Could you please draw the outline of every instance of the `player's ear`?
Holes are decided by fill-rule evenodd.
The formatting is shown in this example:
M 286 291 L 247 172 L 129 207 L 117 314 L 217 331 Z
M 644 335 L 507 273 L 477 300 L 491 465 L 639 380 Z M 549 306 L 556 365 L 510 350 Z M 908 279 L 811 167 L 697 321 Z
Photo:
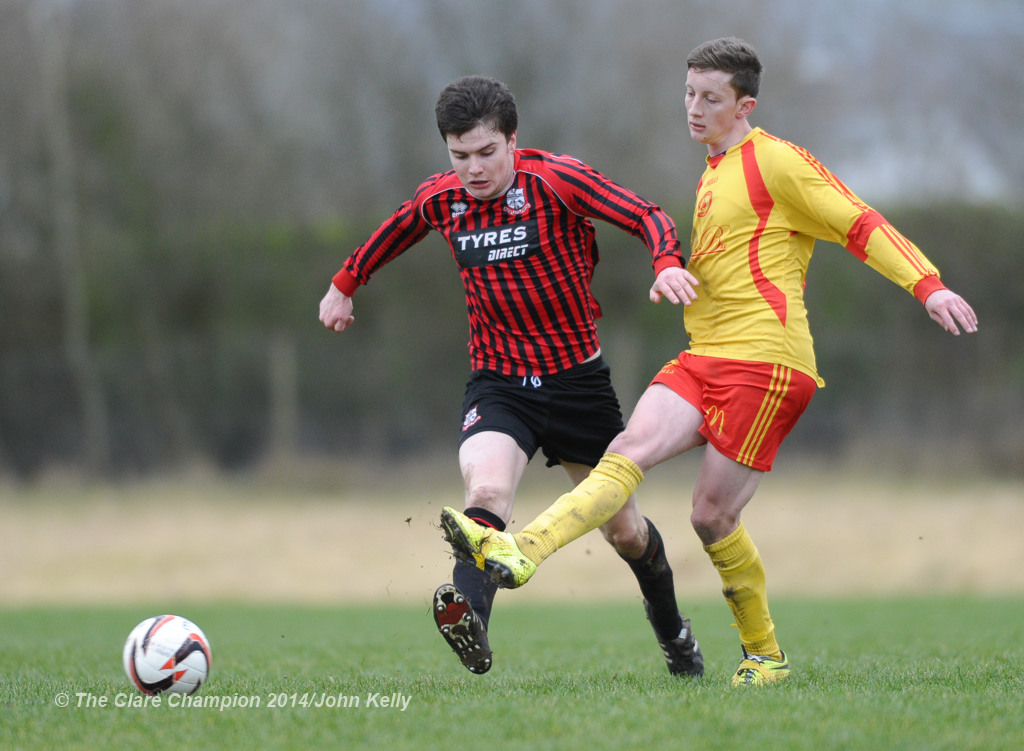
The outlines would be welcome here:
M 513 131 L 509 136 L 507 140 L 510 150 L 515 150 L 516 146 L 517 135 L 517 131 Z
M 756 107 L 757 101 L 754 97 L 746 96 L 740 99 L 738 103 L 737 112 L 737 116 L 744 118 L 748 117 Z

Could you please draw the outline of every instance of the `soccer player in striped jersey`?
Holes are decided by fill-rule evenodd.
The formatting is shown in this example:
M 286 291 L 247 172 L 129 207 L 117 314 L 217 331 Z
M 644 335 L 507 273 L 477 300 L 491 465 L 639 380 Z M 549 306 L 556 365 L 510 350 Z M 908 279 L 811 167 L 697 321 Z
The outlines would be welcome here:
M 705 446 L 692 497 L 691 523 L 722 580 L 722 591 L 738 626 L 743 655 L 731 682 L 737 686 L 768 684 L 789 676 L 789 661 L 777 641 L 767 602 L 764 565 L 740 517 L 765 472 L 770 470 L 780 445 L 823 382 L 817 372 L 802 290 L 815 239 L 833 241 L 916 297 L 930 317 L 952 335 L 977 331 L 977 316 L 965 300 L 945 287 L 935 266 L 914 245 L 806 151 L 751 125 L 748 120 L 757 103 L 762 67 L 755 50 L 741 40 L 727 37 L 700 45 L 688 56 L 685 103 L 691 137 L 708 146 L 707 166 L 697 188 L 689 267 L 699 283 L 698 296 L 683 314 L 690 345 L 658 373 L 638 403 L 624 432 L 617 437 L 590 476 L 515 535 L 479 528 L 452 509 L 442 511 L 442 522 L 457 554 L 475 561 L 505 586 L 522 586 L 548 555 L 614 514 L 651 467 L 696 447 Z
M 695 279 L 685 269 L 674 222 L 663 210 L 572 157 L 517 147 L 517 106 L 506 85 L 493 79 L 473 75 L 453 82 L 441 92 L 436 107 L 437 124 L 454 169 L 430 177 L 346 260 L 320 304 L 320 320 L 330 330 L 342 332 L 352 323 L 353 294 L 382 268 L 434 230 L 446 238 L 464 286 L 469 319 L 471 372 L 464 397 L 459 456 L 465 487 L 465 515 L 492 529 L 503 530 L 511 515 L 516 490 L 527 465 L 539 448 L 547 458 L 547 466 L 562 465 L 574 485 L 584 480 L 623 426 L 621 412 L 600 347 L 595 323 L 601 311 L 590 290 L 598 255 L 592 218 L 607 222 L 640 239 L 651 253 L 657 295 L 685 305 L 693 299 Z M 699 648 L 676 604 L 673 577 L 659 532 L 631 499 L 601 527 L 605 538 L 631 567 L 640 585 L 647 614 L 672 674 L 701 675 L 704 666 Z M 493 662 L 486 631 L 497 585 L 479 569 L 456 559 L 452 583 L 440 586 L 434 596 L 435 621 L 441 634 L 471 673 L 485 673 Z

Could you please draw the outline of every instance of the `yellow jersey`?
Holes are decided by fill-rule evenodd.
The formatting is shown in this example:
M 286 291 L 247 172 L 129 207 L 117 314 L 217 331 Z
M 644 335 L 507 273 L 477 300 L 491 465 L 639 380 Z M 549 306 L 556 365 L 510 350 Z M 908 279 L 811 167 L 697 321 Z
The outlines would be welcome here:
M 944 287 L 933 264 L 876 211 L 864 203 L 806 150 L 755 127 L 741 142 L 720 155 L 709 157 L 697 190 L 688 269 L 699 279 L 698 298 L 685 310 L 684 319 L 691 354 L 782 364 L 808 374 L 824 387 L 824 381 L 817 375 L 814 351 L 803 296 L 806 274 L 816 238 L 840 244 L 868 265 L 924 302 L 929 294 Z

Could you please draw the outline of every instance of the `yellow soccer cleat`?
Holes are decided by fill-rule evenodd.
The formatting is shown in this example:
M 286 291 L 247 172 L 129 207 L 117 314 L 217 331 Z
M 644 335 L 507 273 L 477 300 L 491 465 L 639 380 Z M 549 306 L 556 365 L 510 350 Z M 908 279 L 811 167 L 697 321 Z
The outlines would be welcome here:
M 788 660 L 783 652 L 780 661 L 773 660 L 768 656 L 748 654 L 743 648 L 743 658 L 737 671 L 732 680 L 732 687 L 751 686 L 761 686 L 783 680 L 791 674 Z
M 446 506 L 441 512 L 441 523 L 445 533 L 445 540 L 450 543 L 455 557 L 486 572 L 500 588 L 516 588 L 526 584 L 538 567 L 521 552 L 512 535 L 479 524 L 452 508 Z

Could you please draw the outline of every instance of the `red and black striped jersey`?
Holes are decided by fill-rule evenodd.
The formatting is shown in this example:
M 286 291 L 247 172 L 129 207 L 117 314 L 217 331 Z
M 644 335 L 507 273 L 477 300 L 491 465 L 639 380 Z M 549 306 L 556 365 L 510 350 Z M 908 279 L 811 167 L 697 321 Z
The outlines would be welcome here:
M 563 371 L 593 356 L 599 349 L 596 325 L 601 310 L 590 289 L 594 268 L 599 259 L 591 218 L 603 220 L 641 239 L 652 255 L 655 272 L 684 264 L 674 223 L 664 211 L 574 158 L 521 148 L 515 152 L 515 174 L 509 190 L 498 198 L 480 201 L 462 186 L 454 170 L 432 176 L 348 258 L 333 280 L 338 289 L 350 296 L 380 268 L 423 239 L 431 228 L 445 236 L 457 264 L 464 287 L 469 318 L 471 367 L 512 375 L 543 375 Z

